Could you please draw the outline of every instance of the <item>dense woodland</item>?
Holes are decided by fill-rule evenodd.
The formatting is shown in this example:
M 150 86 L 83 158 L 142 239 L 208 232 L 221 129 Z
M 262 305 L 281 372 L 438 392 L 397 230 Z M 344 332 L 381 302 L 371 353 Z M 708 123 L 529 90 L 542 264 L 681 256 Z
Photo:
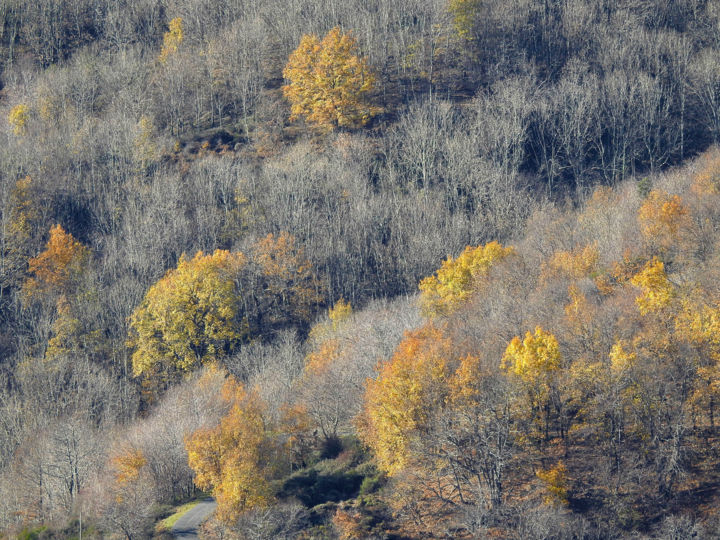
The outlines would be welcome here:
M 720 536 L 720 242 L 720 2 L 712 0 L 138 0 L 0 1 L 0 537 L 41 538 L 163 538 L 159 520 L 202 491 L 214 495 L 219 507 L 203 531 L 206 538 L 700 538 Z

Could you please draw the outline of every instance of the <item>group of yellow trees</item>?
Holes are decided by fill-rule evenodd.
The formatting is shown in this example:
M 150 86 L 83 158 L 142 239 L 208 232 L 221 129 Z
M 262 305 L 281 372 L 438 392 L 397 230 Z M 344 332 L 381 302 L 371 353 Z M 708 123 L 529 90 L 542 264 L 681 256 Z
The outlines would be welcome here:
M 198 486 L 217 495 L 220 518 L 231 523 L 243 510 L 273 502 L 272 482 L 302 463 L 303 445 L 317 429 L 327 437 L 354 430 L 372 452 L 378 467 L 392 480 L 388 502 L 427 525 L 453 517 L 452 509 L 474 504 L 494 509 L 507 502 L 519 485 L 535 486 L 545 504 L 567 506 L 575 487 L 593 481 L 580 456 L 607 460 L 613 483 L 602 486 L 608 497 L 629 497 L 644 486 L 628 486 L 623 472 L 632 466 L 651 478 L 659 494 L 671 493 L 686 470 L 685 448 L 715 426 L 715 411 L 720 395 L 720 292 L 709 277 L 714 259 L 708 258 L 720 208 L 719 196 L 701 170 L 683 197 L 656 189 L 643 198 L 636 194 L 635 218 L 624 221 L 625 232 L 636 230 L 643 240 L 616 250 L 601 250 L 599 241 L 584 242 L 618 219 L 617 201 L 632 196 L 601 188 L 576 216 L 560 216 L 547 227 L 574 225 L 579 241 L 565 249 L 533 250 L 526 245 L 507 248 L 496 242 L 468 248 L 421 282 L 419 301 L 426 323 L 407 334 L 390 358 L 379 364 L 377 374 L 366 381 L 361 413 L 350 419 L 302 389 L 322 389 L 323 379 L 336 387 L 344 383 L 332 370 L 341 365 L 347 374 L 346 349 L 353 345 L 342 337 L 354 322 L 352 306 L 340 300 L 311 332 L 305 371 L 297 382 L 296 400 L 272 414 L 257 392 L 228 377 L 223 392 L 228 411 L 218 425 L 195 432 L 185 443 Z M 221 251 L 185 258 L 151 289 L 130 320 L 135 374 L 142 375 L 160 366 L 186 372 L 203 363 L 217 363 L 244 341 L 249 330 L 248 303 L 243 298 L 243 269 L 254 262 L 266 277 L 277 276 L 261 289 L 294 298 L 288 305 L 304 314 L 313 301 L 312 278 L 292 279 L 310 269 L 288 236 L 267 237 L 246 255 Z M 33 261 L 35 279 L 51 284 L 55 277 L 44 277 L 46 254 Z M 705 168 L 716 170 L 720 160 L 714 156 Z M 66 251 L 77 252 L 76 245 L 66 239 Z
M 425 502 L 426 515 L 442 516 L 445 505 L 479 504 L 494 507 L 509 496 L 509 486 L 540 481 L 547 503 L 566 505 L 572 482 L 587 486 L 600 483 L 582 463 L 568 464 L 575 454 L 599 458 L 591 448 L 598 443 L 611 467 L 613 484 L 600 486 L 613 498 L 649 489 L 643 484 L 628 486 L 622 472 L 639 468 L 661 496 L 668 496 L 687 473 L 688 447 L 714 432 L 720 385 L 720 293 L 715 282 L 717 214 L 720 207 L 714 183 L 720 162 L 713 152 L 682 197 L 657 188 L 638 200 L 634 226 L 613 205 L 630 197 L 601 187 L 576 218 L 558 217 L 554 226 L 578 227 L 577 238 L 592 238 L 621 223 L 627 228 L 620 259 L 598 249 L 599 242 L 579 243 L 568 250 L 538 252 L 503 247 L 496 243 L 466 249 L 458 258 L 446 260 L 435 274 L 420 282 L 420 302 L 429 322 L 407 336 L 391 358 L 381 365 L 377 379 L 368 380 L 364 413 L 359 423 L 361 439 L 373 450 L 379 466 L 403 488 L 396 493 L 398 504 Z M 490 333 L 493 306 L 508 301 L 507 294 L 521 294 L 526 306 L 513 308 L 504 315 L 518 317 L 516 323 L 506 320 Z M 502 341 L 501 334 L 524 327 L 535 329 Z M 516 467 L 529 457 L 535 471 Z M 641 242 L 631 240 L 632 229 L 638 232 Z

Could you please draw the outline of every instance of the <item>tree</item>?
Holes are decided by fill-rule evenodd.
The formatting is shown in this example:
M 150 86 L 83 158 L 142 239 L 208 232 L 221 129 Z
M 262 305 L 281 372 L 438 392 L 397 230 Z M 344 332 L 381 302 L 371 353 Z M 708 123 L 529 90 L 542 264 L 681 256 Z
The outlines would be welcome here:
M 244 299 L 250 330 L 259 335 L 267 335 L 278 328 L 290 324 L 304 325 L 309 320 L 314 308 L 322 298 L 319 293 L 320 285 L 314 274 L 312 265 L 293 235 L 284 231 L 277 235 L 269 234 L 259 240 L 251 247 L 249 255 L 251 266 L 245 276 L 245 282 L 248 293 Z
M 26 104 L 20 103 L 12 108 L 8 116 L 8 123 L 13 127 L 13 133 L 17 136 L 21 136 L 25 134 L 27 130 L 27 123 L 29 119 L 29 108 Z
M 598 269 L 599 254 L 596 245 L 587 245 L 585 246 L 577 246 L 571 251 L 561 251 L 555 252 L 543 266 L 541 277 L 545 280 L 555 276 L 563 276 L 575 279 L 581 279 L 590 275 Z
M 636 302 L 639 310 L 642 315 L 659 311 L 669 305 L 675 296 L 676 292 L 674 286 L 668 279 L 664 269 L 664 263 L 655 258 L 651 261 L 649 261 L 641 271 L 631 278 L 630 282 L 637 287 L 641 289 L 641 294 L 636 297 Z
M 195 472 L 195 483 L 200 489 L 211 490 L 218 503 L 218 518 L 227 523 L 231 523 L 246 509 L 267 506 L 273 499 L 270 482 L 276 474 L 277 468 L 283 457 L 282 447 L 272 433 L 264 405 L 257 394 L 246 389 L 230 377 L 223 388 L 223 395 L 231 405 L 230 411 L 221 420 L 218 426 L 211 428 L 202 428 L 191 435 L 186 442 L 189 464 Z
M 377 379 L 368 381 L 364 414 L 360 421 L 360 435 L 375 454 L 379 467 L 395 480 L 394 500 L 404 504 L 424 506 L 431 515 L 450 505 L 458 509 L 476 505 L 491 509 L 501 504 L 504 494 L 505 471 L 514 453 L 513 446 L 511 406 L 514 394 L 508 382 L 499 372 L 496 365 L 473 355 L 459 358 L 449 338 L 443 331 L 429 325 L 407 334 L 389 362 L 384 364 Z
M 476 504 L 480 503 L 490 508 L 496 508 L 501 504 L 505 491 L 505 470 L 508 466 L 514 453 L 513 442 L 513 423 L 511 411 L 513 392 L 507 383 L 502 380 L 498 373 L 484 368 L 480 358 L 470 355 L 461 360 L 449 383 L 448 407 L 436 425 L 436 436 L 440 443 L 437 455 L 450 465 L 450 470 L 460 473 L 447 475 L 454 479 L 456 491 L 463 497 Z
M 30 299 L 45 295 L 56 297 L 61 294 L 74 292 L 90 260 L 90 250 L 68 233 L 59 224 L 50 228 L 50 237 L 45 250 L 37 256 L 29 260 L 29 272 L 32 276 L 25 281 L 23 288 L 26 298 Z
M 108 528 L 121 531 L 127 540 L 146 537 L 153 518 L 153 504 L 155 500 L 154 488 L 149 471 L 147 459 L 141 449 L 128 445 L 113 449 L 104 478 L 90 488 L 94 496 L 92 502 L 97 506 L 96 510 Z
M 681 197 L 677 195 L 671 196 L 667 193 L 657 190 L 652 190 L 638 211 L 638 219 L 643 237 L 653 246 L 665 251 L 672 249 L 682 249 L 682 242 L 686 236 L 691 223 L 689 212 Z
M 419 286 L 421 293 L 421 305 L 424 312 L 427 316 L 447 315 L 458 309 L 470 296 L 473 291 L 477 289 L 479 279 L 488 273 L 492 265 L 515 252 L 512 247 L 505 248 L 499 243 L 494 241 L 482 246 L 473 247 L 467 246 L 462 254 L 455 259 L 449 257 L 435 274 L 422 280 Z
M 169 30 L 163 34 L 163 43 L 160 56 L 159 57 L 160 62 L 165 63 L 169 57 L 177 52 L 179 46 L 182 42 L 184 37 L 183 30 L 183 21 L 181 17 L 176 17 L 169 22 Z
M 561 461 L 549 469 L 536 471 L 536 476 L 546 484 L 547 494 L 544 499 L 545 504 L 560 506 L 568 506 L 568 487 L 569 481 L 567 468 L 564 463 Z
M 473 39 L 473 32 L 475 28 L 475 19 L 481 7 L 481 0 L 450 0 L 448 4 L 448 9 L 453 18 L 453 24 L 459 37 L 466 39 Z
M 246 334 L 240 308 L 236 280 L 245 263 L 245 257 L 240 253 L 216 250 L 211 256 L 198 252 L 192 260 L 182 255 L 176 269 L 168 271 L 166 275 L 149 289 L 143 301 L 130 317 L 131 330 L 129 343 L 135 350 L 132 357 L 134 375 L 148 374 L 157 369 L 173 372 L 189 371 L 199 364 L 218 360 L 230 353 Z
M 400 472 L 411 460 L 411 441 L 429 428 L 433 413 L 440 408 L 447 394 L 447 380 L 451 373 L 448 367 L 448 362 L 451 356 L 451 343 L 441 330 L 433 326 L 428 325 L 412 332 L 408 332 L 390 360 L 382 366 L 377 379 L 368 381 L 365 399 L 365 409 L 361 424 L 361 437 L 375 453 L 380 468 L 391 475 Z
M 533 422 L 538 423 L 546 440 L 549 435 L 550 420 L 553 404 L 559 413 L 560 405 L 557 384 L 558 375 L 562 366 L 562 358 L 557 340 L 553 334 L 545 331 L 541 327 L 537 327 L 533 335 L 528 331 L 522 341 L 519 336 L 514 337 L 507 347 L 501 363 L 501 368 L 517 380 L 522 388 L 526 391 Z
M 283 93 L 291 103 L 291 120 L 303 117 L 321 131 L 331 131 L 334 127 L 353 128 L 364 126 L 372 117 L 379 113 L 380 109 L 367 103 L 366 96 L 375 88 L 376 78 L 364 57 L 359 56 L 357 42 L 350 33 L 343 33 L 339 27 L 335 27 L 320 41 L 316 35 L 304 35 L 299 46 L 290 56 L 282 75 L 291 83 L 283 87 Z

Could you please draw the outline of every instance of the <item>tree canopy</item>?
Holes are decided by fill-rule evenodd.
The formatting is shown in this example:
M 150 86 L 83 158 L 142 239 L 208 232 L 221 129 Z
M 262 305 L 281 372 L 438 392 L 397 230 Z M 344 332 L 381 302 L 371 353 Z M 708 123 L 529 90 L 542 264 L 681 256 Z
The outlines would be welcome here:
M 363 127 L 374 116 L 380 112 L 379 108 L 370 104 L 368 99 L 375 87 L 376 78 L 366 59 L 359 54 L 357 42 L 351 33 L 343 33 L 339 27 L 335 27 L 321 40 L 314 34 L 303 36 L 298 47 L 290 56 L 282 75 L 291 82 L 283 88 L 284 95 L 291 103 L 291 119 L 303 117 L 311 124 L 322 131 L 329 131 L 336 127 L 347 128 Z
M 135 349 L 132 356 L 133 370 L 136 375 L 144 374 L 157 366 L 170 370 L 189 371 L 200 364 L 219 360 L 232 352 L 237 344 L 246 336 L 240 305 L 239 293 L 236 289 L 237 278 L 246 261 L 242 254 L 217 249 L 213 254 L 197 253 L 192 259 L 182 256 L 176 268 L 168 271 L 166 275 L 149 289 L 143 301 L 133 313 L 130 319 L 131 334 L 130 345 Z

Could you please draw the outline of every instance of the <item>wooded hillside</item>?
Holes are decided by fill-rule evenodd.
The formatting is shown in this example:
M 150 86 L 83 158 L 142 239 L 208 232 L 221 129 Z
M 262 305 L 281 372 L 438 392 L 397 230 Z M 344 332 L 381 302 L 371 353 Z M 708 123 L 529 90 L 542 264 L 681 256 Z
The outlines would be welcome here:
M 85 536 L 150 537 L 154 521 L 204 488 L 220 503 L 207 537 L 425 537 L 608 538 L 634 535 L 680 538 L 717 535 L 717 439 L 719 290 L 717 229 L 720 221 L 720 1 L 387 0 L 135 0 L 3 0 L 0 8 L 0 532 L 61 538 L 77 534 L 81 512 Z

